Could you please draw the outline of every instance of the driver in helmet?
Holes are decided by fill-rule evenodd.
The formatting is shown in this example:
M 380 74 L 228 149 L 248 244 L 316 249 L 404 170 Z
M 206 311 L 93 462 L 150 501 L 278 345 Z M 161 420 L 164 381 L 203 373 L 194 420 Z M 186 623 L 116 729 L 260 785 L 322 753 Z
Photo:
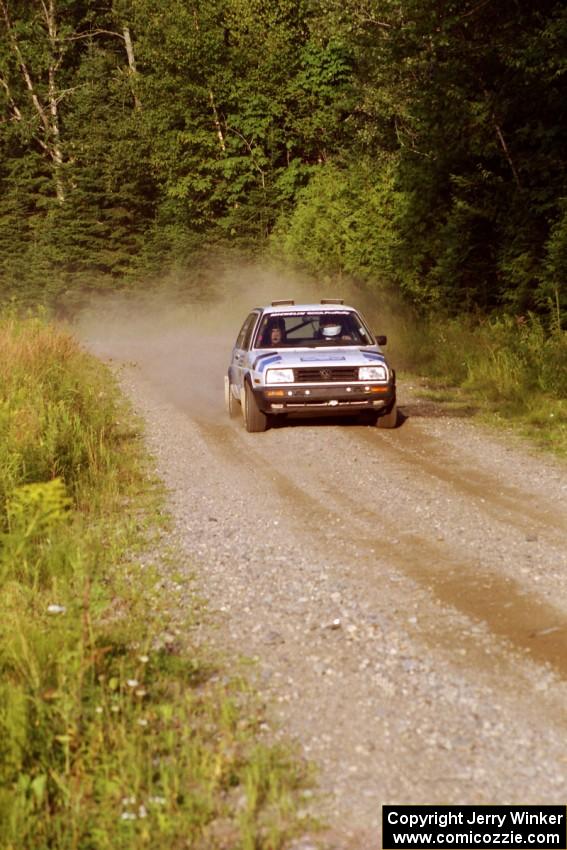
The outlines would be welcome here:
M 345 342 L 352 341 L 352 337 L 347 333 L 344 332 L 342 321 L 338 316 L 331 314 L 322 314 L 319 319 L 319 338 L 331 342 Z

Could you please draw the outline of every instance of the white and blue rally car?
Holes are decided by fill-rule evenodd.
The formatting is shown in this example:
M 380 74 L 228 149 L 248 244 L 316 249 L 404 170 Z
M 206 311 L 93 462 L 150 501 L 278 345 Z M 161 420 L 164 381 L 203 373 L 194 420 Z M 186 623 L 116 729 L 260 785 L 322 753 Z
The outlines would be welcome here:
M 228 413 L 233 418 L 242 409 L 246 429 L 250 432 L 266 431 L 270 417 L 291 414 L 307 414 L 313 416 L 329 413 L 336 415 L 365 413 L 380 428 L 394 428 L 397 421 L 395 375 L 380 349 L 386 342 L 386 337 L 373 335 L 358 311 L 337 299 L 323 299 L 320 304 L 297 304 L 290 300 L 272 302 L 270 306 L 255 308 L 247 317 L 237 338 L 225 382 L 225 402 Z

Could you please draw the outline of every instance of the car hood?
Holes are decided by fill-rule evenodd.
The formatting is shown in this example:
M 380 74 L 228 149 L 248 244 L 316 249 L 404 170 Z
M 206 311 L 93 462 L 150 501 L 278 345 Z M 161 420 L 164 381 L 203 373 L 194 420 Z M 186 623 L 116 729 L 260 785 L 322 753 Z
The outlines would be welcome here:
M 272 349 L 259 352 L 253 363 L 253 368 L 261 372 L 267 366 L 276 365 L 280 368 L 302 367 L 307 368 L 311 365 L 316 366 L 362 366 L 376 362 L 385 363 L 385 357 L 377 346 L 362 348 L 352 346 L 348 347 L 306 349 Z

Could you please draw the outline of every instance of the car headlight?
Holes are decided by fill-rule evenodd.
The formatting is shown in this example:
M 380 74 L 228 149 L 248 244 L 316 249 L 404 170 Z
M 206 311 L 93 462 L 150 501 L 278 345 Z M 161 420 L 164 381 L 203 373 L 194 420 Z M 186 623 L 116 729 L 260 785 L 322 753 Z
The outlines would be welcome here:
M 387 380 L 387 371 L 385 367 L 376 365 L 378 366 L 368 366 L 359 368 L 359 380 L 366 381 L 383 381 Z
M 268 384 L 290 383 L 294 381 L 293 369 L 267 369 L 266 382 Z

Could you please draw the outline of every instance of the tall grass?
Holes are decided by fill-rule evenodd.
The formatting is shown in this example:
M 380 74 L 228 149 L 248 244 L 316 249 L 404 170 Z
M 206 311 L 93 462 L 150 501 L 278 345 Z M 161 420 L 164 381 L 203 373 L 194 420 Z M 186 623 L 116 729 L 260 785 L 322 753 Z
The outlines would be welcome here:
M 515 424 L 538 441 L 567 454 L 567 333 L 557 328 L 548 329 L 536 316 L 518 317 L 503 316 L 479 320 L 472 317 L 461 317 L 453 319 L 426 319 L 406 318 L 394 324 L 392 358 L 400 368 L 428 377 L 441 398 L 444 390 L 458 390 L 461 397 L 476 404 L 494 419 Z
M 2 850 L 161 848 L 280 848 L 299 826 L 292 803 L 306 777 L 303 767 L 287 753 L 255 742 L 262 713 L 239 679 L 213 668 L 207 658 L 159 639 L 169 624 L 167 599 L 157 597 L 153 570 L 136 565 L 135 555 L 153 522 L 158 498 L 144 473 L 140 441 L 106 371 L 64 334 L 38 320 L 4 319 L 0 321 L 0 843 Z

